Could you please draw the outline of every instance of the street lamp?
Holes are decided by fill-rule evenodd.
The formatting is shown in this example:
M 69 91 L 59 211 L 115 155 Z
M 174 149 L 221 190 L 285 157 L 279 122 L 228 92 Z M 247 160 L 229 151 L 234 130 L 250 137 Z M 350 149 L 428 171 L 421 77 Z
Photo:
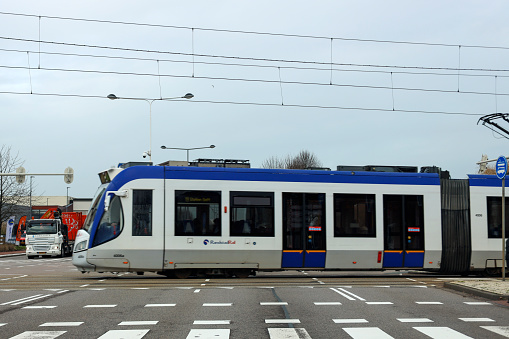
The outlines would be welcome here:
M 186 93 L 184 96 L 167 98 L 150 99 L 138 98 L 118 97 L 114 94 L 110 94 L 106 97 L 111 100 L 121 99 L 134 100 L 141 100 L 145 101 L 150 104 L 149 105 L 149 150 L 145 153 L 149 156 L 149 160 L 151 161 L 152 137 L 151 109 L 153 101 L 160 101 L 178 99 L 190 99 L 194 97 L 195 96 L 191 93 Z
M 212 145 L 204 147 L 186 148 L 178 148 L 162 146 L 161 145 L 161 149 L 168 149 L 181 150 L 185 150 L 187 153 L 187 162 L 189 165 L 189 151 L 191 150 L 204 149 L 211 148 L 211 149 L 216 147 L 215 145 Z

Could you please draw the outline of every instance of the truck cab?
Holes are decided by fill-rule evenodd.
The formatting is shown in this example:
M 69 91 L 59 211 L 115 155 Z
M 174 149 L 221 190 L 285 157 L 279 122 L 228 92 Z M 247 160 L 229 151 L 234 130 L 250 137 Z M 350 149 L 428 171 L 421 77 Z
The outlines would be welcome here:
M 35 219 L 27 222 L 26 227 L 26 254 L 28 259 L 32 259 L 36 256 L 58 256 L 63 257 L 72 251 L 68 239 L 68 234 L 67 225 L 62 223 L 61 219 Z

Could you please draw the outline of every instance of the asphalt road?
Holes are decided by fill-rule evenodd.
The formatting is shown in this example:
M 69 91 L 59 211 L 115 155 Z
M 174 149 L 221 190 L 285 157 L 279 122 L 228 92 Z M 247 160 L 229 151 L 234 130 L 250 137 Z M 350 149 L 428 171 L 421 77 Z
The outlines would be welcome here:
M 490 301 L 467 296 L 441 288 L 444 282 L 451 278 L 422 273 L 390 271 L 382 272 L 271 272 L 244 279 L 230 279 L 207 277 L 181 280 L 169 279 L 153 274 L 81 274 L 72 265 L 69 258 L 28 260 L 23 257 L 0 258 L 0 338 L 7 338 L 177 338 L 278 338 L 448 338 L 509 338 L 509 307 Z

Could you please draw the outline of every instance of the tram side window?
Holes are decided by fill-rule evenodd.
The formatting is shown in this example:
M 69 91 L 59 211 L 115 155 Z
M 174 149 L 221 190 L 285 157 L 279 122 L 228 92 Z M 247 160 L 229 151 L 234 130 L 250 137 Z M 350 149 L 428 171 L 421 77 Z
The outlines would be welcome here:
M 487 197 L 487 208 L 488 214 L 487 218 L 488 224 L 488 238 L 502 238 L 502 218 L 501 197 Z M 505 198 L 505 206 L 506 210 L 505 217 L 506 227 L 505 231 L 506 231 L 505 237 L 509 238 L 509 221 L 509 198 Z
M 152 236 L 152 190 L 133 190 L 133 209 L 132 236 Z
M 123 217 L 122 208 L 119 196 L 114 196 L 111 200 L 109 209 L 102 216 L 95 234 L 92 246 L 96 246 L 117 237 L 122 231 L 124 222 L 123 221 Z
M 375 194 L 334 194 L 334 237 L 376 237 L 375 206 Z
M 220 210 L 221 196 L 221 192 L 211 191 L 176 191 L 175 194 L 176 207 L 175 236 L 221 236 L 221 215 Z
M 230 192 L 231 215 L 230 228 L 230 236 L 270 237 L 274 237 L 274 206 L 273 202 L 274 198 L 274 193 L 256 192 Z

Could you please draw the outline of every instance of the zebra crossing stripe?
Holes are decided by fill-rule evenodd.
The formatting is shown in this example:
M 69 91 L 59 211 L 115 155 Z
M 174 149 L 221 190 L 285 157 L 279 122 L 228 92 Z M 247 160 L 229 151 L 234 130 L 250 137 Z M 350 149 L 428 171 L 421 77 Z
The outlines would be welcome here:
M 139 339 L 144 337 L 150 330 L 148 329 L 143 329 L 141 330 L 110 330 L 98 338 L 99 339 L 116 339 L 120 338 L 125 339 Z
M 65 331 L 26 331 L 22 333 L 10 338 L 11 339 L 39 339 L 37 338 L 44 339 L 51 339 L 56 338 L 61 335 L 67 332 Z
M 230 335 L 230 329 L 192 329 L 189 333 L 186 339 L 206 339 L 210 338 L 219 339 L 229 339 Z
M 39 325 L 39 327 L 44 327 L 65 326 L 79 326 L 84 323 L 82 322 L 50 322 L 46 323 Z
M 479 326 L 482 328 L 487 330 L 498 334 L 505 337 L 509 338 L 509 326 Z
M 440 339 L 444 338 L 453 339 L 469 339 L 467 338 L 474 339 L 459 332 L 447 327 L 413 327 L 413 328 L 422 333 L 434 339 Z
M 155 325 L 159 322 L 157 321 L 124 321 L 117 324 L 120 326 L 140 326 L 151 325 Z
M 363 339 L 367 338 L 374 339 L 395 339 L 380 329 L 376 327 L 361 327 L 359 328 L 343 328 L 343 330 L 347 332 L 353 339 Z
M 339 324 L 344 324 L 361 323 L 367 323 L 369 322 L 365 319 L 333 319 L 333 322 Z
M 302 328 L 268 328 L 269 337 L 272 339 L 311 339 L 311 338 L 306 330 Z
M 495 320 L 488 318 L 457 318 L 465 322 L 494 322 Z
M 417 322 L 421 323 L 424 322 L 433 322 L 433 321 L 427 318 L 398 318 L 397 320 L 404 323 Z

